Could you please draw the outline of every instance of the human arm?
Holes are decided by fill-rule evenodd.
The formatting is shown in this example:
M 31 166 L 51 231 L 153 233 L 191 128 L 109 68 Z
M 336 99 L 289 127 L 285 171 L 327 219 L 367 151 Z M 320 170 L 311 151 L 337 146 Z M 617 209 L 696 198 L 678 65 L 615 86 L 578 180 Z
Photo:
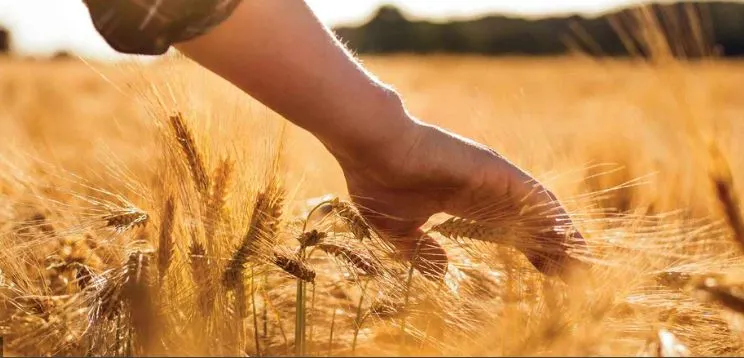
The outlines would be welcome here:
M 319 21 L 303 1 L 289 0 L 270 1 L 243 1 L 226 21 L 207 34 L 190 41 L 178 44 L 177 48 L 192 59 L 231 82 L 290 121 L 314 134 L 339 160 L 347 162 L 358 161 L 361 156 L 369 160 L 378 160 L 384 165 L 390 155 L 382 149 L 407 141 L 398 137 L 409 135 L 416 124 L 406 112 L 398 94 L 366 71 Z
M 399 95 L 365 70 L 318 20 L 303 1 L 289 0 L 242 1 L 226 19 L 210 31 L 188 41 L 178 43 L 176 47 L 195 61 L 234 84 L 290 121 L 314 134 L 337 159 L 345 174 L 350 194 L 369 222 L 409 258 L 413 255 L 416 239 L 422 235 L 421 227 L 431 215 L 441 212 L 478 220 L 495 221 L 509 217 L 535 228 L 529 236 L 545 239 L 547 248 L 541 252 L 526 252 L 531 261 L 545 273 L 557 273 L 570 259 L 564 249 L 566 238 L 555 232 L 554 227 L 570 225 L 566 212 L 553 195 L 523 171 L 486 147 L 415 119 L 407 112 Z M 446 268 L 446 254 L 433 238 L 426 237 L 420 252 L 423 271 L 439 278 Z M 536 215 L 528 217 L 523 210 L 525 206 L 540 208 Z M 574 240 L 584 243 L 578 233 Z

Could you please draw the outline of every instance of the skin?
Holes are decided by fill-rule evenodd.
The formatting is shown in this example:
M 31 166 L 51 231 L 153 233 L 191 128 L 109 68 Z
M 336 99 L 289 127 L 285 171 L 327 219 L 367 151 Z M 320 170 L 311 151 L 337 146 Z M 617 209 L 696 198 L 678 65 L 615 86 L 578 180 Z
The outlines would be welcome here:
M 441 278 L 446 270 L 447 254 L 434 239 L 422 234 L 421 226 L 434 214 L 442 212 L 469 219 L 502 222 L 513 218 L 533 241 L 543 243 L 542 250 L 521 249 L 536 267 L 546 274 L 564 276 L 579 263 L 568 256 L 562 243 L 570 241 L 579 246 L 585 245 L 582 236 L 573 229 L 567 234 L 559 228 L 573 228 L 568 215 L 555 196 L 524 171 L 485 146 L 417 119 L 408 113 L 399 94 L 369 73 L 361 65 L 317 18 L 303 1 L 291 0 L 243 1 L 228 19 L 206 34 L 175 47 L 198 63 L 232 83 L 293 123 L 312 133 L 335 157 L 343 170 L 351 197 L 371 225 L 380 232 L 408 259 L 413 259 L 419 237 L 423 237 L 415 262 L 423 273 L 434 279 Z

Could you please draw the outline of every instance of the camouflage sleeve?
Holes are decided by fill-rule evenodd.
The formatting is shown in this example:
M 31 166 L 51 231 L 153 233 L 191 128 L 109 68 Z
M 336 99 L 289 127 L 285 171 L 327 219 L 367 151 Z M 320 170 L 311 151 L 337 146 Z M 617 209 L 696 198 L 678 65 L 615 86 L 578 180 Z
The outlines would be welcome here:
M 150 55 L 157 55 L 165 53 L 173 44 L 191 39 L 207 32 L 230 16 L 241 0 L 83 0 L 87 7 L 95 28 L 112 48 L 122 53 Z

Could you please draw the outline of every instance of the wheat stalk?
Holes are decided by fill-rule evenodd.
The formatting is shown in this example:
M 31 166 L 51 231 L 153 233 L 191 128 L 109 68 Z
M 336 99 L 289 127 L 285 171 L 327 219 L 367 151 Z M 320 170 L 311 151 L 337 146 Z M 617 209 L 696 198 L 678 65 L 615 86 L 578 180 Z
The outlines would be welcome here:
M 406 281 L 403 308 L 403 314 L 401 318 L 400 333 L 401 331 L 400 352 L 401 356 L 405 352 L 407 341 L 406 343 L 407 332 L 406 334 L 407 316 L 405 313 L 409 306 L 413 276 L 414 269 L 416 265 L 415 264 L 419 257 L 421 245 L 423 240 L 419 238 L 416 243 L 416 247 L 412 256 L 411 263 L 409 267 Z
M 328 344 L 328 351 L 327 356 L 330 357 L 332 356 L 333 345 L 334 333 L 336 319 L 337 309 L 333 309 L 332 314 L 330 328 Z
M 251 278 L 250 282 L 251 292 L 251 305 L 253 322 L 254 330 L 254 343 L 257 357 L 261 355 L 261 348 L 259 335 L 258 322 L 258 316 L 256 304 L 256 291 L 255 272 L 251 269 Z
M 351 346 L 351 355 L 355 356 L 357 344 L 359 333 L 366 317 L 363 313 L 362 306 L 366 295 L 370 280 L 366 280 L 363 286 L 358 303 L 356 307 L 356 313 L 354 321 L 354 325 L 353 336 Z

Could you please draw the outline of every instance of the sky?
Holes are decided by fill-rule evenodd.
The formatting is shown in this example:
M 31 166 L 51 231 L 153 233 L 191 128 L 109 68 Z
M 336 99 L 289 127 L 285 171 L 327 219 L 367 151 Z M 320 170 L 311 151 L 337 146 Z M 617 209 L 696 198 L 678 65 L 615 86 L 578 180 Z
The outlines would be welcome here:
M 21 54 L 40 55 L 50 54 L 60 50 L 67 50 L 87 57 L 114 58 L 121 57 L 111 50 L 95 31 L 81 0 L 0 0 L 0 25 L 9 28 L 13 34 L 13 50 Z M 381 4 L 392 4 L 399 7 L 408 15 L 415 18 L 426 18 L 443 19 L 455 17 L 465 17 L 494 12 L 531 16 L 560 13 L 578 13 L 593 14 L 640 0 L 305 0 L 322 21 L 330 25 L 360 23 L 367 19 Z

